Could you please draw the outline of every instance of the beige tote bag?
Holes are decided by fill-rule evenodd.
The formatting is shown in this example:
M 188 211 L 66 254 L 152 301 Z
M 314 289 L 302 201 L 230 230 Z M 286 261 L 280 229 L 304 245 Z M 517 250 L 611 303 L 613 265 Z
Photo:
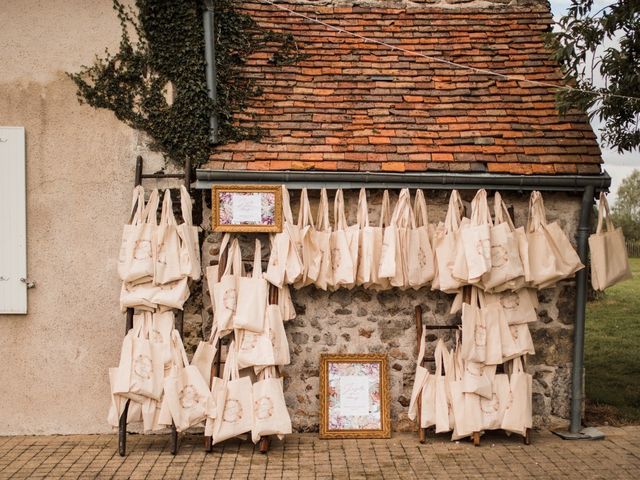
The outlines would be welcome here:
M 222 378 L 214 378 L 212 390 L 217 410 L 215 419 L 207 418 L 205 429 L 205 436 L 212 436 L 213 444 L 219 443 L 225 440 L 251 431 L 253 424 L 253 391 L 250 377 L 240 377 L 235 359 L 235 346 L 233 341 L 230 346 Z
M 529 206 L 529 216 L 527 230 L 527 235 L 529 258 L 529 266 L 532 285 L 542 289 L 553 285 L 559 281 L 572 275 L 577 271 L 584 267 L 569 240 L 557 222 L 547 223 L 543 200 L 540 192 L 534 191 L 531 195 Z
M 433 279 L 435 275 L 434 255 L 429 237 L 427 206 L 423 191 L 418 189 L 415 196 L 413 213 L 414 215 L 414 224 L 408 233 L 408 283 L 412 288 L 417 289 L 429 284 Z
M 173 207 L 170 190 L 165 189 L 161 212 L 161 219 L 156 231 L 155 244 L 156 254 L 154 260 L 154 273 L 153 282 L 157 285 L 161 285 L 176 281 L 184 277 L 181 270 L 180 239 L 178 232 L 177 223 L 173 211 Z
M 287 321 L 292 320 L 296 318 L 296 313 L 295 306 L 292 300 L 290 290 L 288 286 L 284 286 L 278 290 L 278 306 L 279 306 L 283 321 Z
M 524 371 L 521 356 L 512 360 L 512 369 L 509 380 L 509 395 L 503 417 L 501 428 L 507 431 L 516 433 L 525 436 L 527 428 L 532 428 L 532 376 Z
M 320 198 L 315 226 L 310 232 L 314 242 L 317 246 L 320 265 L 318 276 L 314 283 L 314 285 L 322 290 L 326 290 L 329 286 L 333 287 L 333 275 L 331 253 L 331 226 L 329 220 L 329 208 L 327 192 L 324 187 L 320 194 Z
M 157 208 L 159 203 L 157 190 L 153 190 L 151 193 L 143 211 L 136 214 L 133 221 L 126 234 L 128 238 L 126 242 L 126 249 L 120 263 L 122 265 L 121 272 L 125 274 L 120 278 L 127 282 L 133 282 L 142 279 L 152 279 L 154 274 L 155 248 L 155 240 L 157 225 Z
M 261 437 L 271 435 L 283 435 L 292 433 L 292 426 L 283 391 L 283 379 L 277 377 L 274 367 L 268 367 L 262 370 L 259 381 L 253 384 L 253 425 L 251 430 L 252 440 L 255 444 L 259 441 Z
M 182 278 L 182 279 L 162 285 L 157 285 L 150 300 L 161 307 L 171 308 L 181 310 L 183 309 L 184 304 L 190 295 L 190 290 L 188 284 L 188 278 Z
M 460 230 L 463 248 L 463 253 L 466 264 L 466 271 L 455 269 L 453 273 L 455 277 L 473 284 L 478 283 L 483 275 L 491 270 L 491 248 L 490 233 L 493 226 L 487 200 L 487 194 L 485 189 L 479 189 L 471 203 L 472 212 L 470 222 Z M 467 277 L 463 278 L 466 272 Z
M 462 343 L 461 347 L 462 357 L 465 361 L 471 362 L 484 363 L 486 358 L 487 334 L 486 318 L 482 314 L 482 309 L 480 308 L 478 296 L 478 289 L 474 287 L 472 290 L 470 303 L 464 303 L 462 307 Z
M 297 225 L 293 220 L 290 203 L 290 197 L 287 189 L 283 184 L 282 188 L 283 202 L 283 230 L 287 232 L 289 241 L 289 245 L 286 258 L 284 284 L 292 285 L 300 280 L 303 276 L 304 268 L 302 256 L 303 254 L 302 248 L 303 248 L 300 230 Z
M 463 392 L 476 394 L 485 398 L 491 398 L 492 394 L 492 379 L 496 370 L 496 365 L 488 366 L 481 363 L 466 361 L 464 361 L 464 369 L 462 383 L 462 388 Z
M 479 430 L 480 422 L 476 420 L 480 417 L 480 397 L 472 393 L 465 393 L 463 382 L 464 367 L 459 343 L 456 341 L 456 347 L 452 355 L 452 369 L 453 377 L 449 383 L 449 390 L 451 397 L 451 411 L 454 421 L 452 440 L 458 440 L 470 435 L 475 431 Z
M 188 191 L 183 184 L 180 188 L 180 198 L 183 223 L 178 226 L 178 232 L 180 239 L 180 267 L 182 275 L 197 281 L 201 278 L 201 260 L 199 238 L 199 231 L 198 227 L 193 225 L 192 214 L 192 201 Z
M 372 232 L 373 239 L 372 258 L 371 281 L 364 284 L 364 287 L 375 290 L 385 290 L 391 287 L 388 278 L 383 278 L 379 276 L 379 272 L 382 255 L 384 230 L 390 225 L 390 203 L 388 190 L 384 190 L 381 206 L 379 223 L 378 227 L 373 227 Z
M 374 260 L 375 236 L 375 227 L 370 226 L 369 219 L 366 190 L 361 187 L 359 195 L 357 215 L 357 225 L 359 229 L 358 262 L 356 281 L 356 285 L 367 285 L 373 283 L 373 272 L 377 267 Z
M 313 233 L 315 229 L 306 187 L 301 190 L 297 227 L 300 237 L 300 242 L 302 246 L 301 255 L 303 268 L 302 277 L 295 283 L 295 288 L 301 288 L 305 286 L 314 284 L 317 280 L 320 273 L 321 263 L 321 253 Z
M 526 323 L 531 323 L 537 321 L 537 314 L 535 310 L 535 305 L 533 301 L 533 295 L 535 295 L 535 290 L 532 295 L 531 289 L 524 289 L 516 291 L 506 291 L 496 294 L 485 294 L 485 300 L 488 305 L 496 304 L 501 306 L 506 322 L 511 325 Z
M 588 241 L 591 254 L 591 280 L 594 290 L 603 290 L 619 282 L 632 278 L 624 236 L 621 228 L 615 228 L 611 220 L 609 206 L 605 194 L 601 191 L 599 200 L 597 229 L 595 233 L 590 236 Z M 606 224 L 606 231 L 602 228 Z
M 137 310 L 153 311 L 158 307 L 152 300 L 157 288 L 152 283 L 150 278 L 146 283 L 137 284 L 133 284 L 126 282 L 122 282 L 120 294 L 120 307 L 122 312 L 125 312 L 127 308 L 133 308 Z
M 435 233 L 434 238 L 438 277 L 438 282 L 434 281 L 432 289 L 437 288 L 447 293 L 454 293 L 467 282 L 454 278 L 453 271 L 457 252 L 462 251 L 461 238 L 459 235 L 459 231 L 462 221 L 462 213 L 464 210 L 464 206 L 457 190 L 452 190 L 447 212 L 443 226 Z
M 234 318 L 237 306 L 237 291 L 242 268 L 241 266 L 242 262 L 238 240 L 234 239 L 229 249 L 225 269 L 219 281 L 213 285 L 213 292 L 215 309 L 214 314 L 214 319 L 221 337 L 232 331 Z
M 117 269 L 119 277 L 124 280 L 128 277 L 129 256 L 133 247 L 134 237 L 138 225 L 143 222 L 143 214 L 145 206 L 144 189 L 142 186 L 136 186 L 133 191 L 133 196 L 132 200 L 130 217 L 128 223 L 124 225 L 119 253 Z
M 207 385 L 211 385 L 211 373 L 212 365 L 218 350 L 219 333 L 216 325 L 214 321 L 208 341 L 200 341 L 192 358 L 191 365 L 197 368 L 204 379 Z
M 379 272 L 379 277 L 384 278 L 388 278 L 391 286 L 403 288 L 408 287 L 408 232 L 413 221 L 410 202 L 410 194 L 408 189 L 402 189 L 400 193 L 391 218 L 390 225 L 384 229 L 382 249 Z
M 358 224 L 351 227 L 347 225 L 344 209 L 344 202 L 342 189 L 338 189 L 335 196 L 334 205 L 334 229 L 331 233 L 331 254 L 333 270 L 333 288 L 345 287 L 349 288 L 355 284 L 357 269 L 358 241 L 359 233 Z
M 524 251 L 527 256 L 526 239 L 523 228 L 519 227 L 520 233 L 516 234 L 516 230 L 510 216 L 506 206 L 503 202 L 500 194 L 496 192 L 494 198 L 495 225 L 491 229 L 490 235 L 491 245 L 491 270 L 484 274 L 482 278 L 482 283 L 486 291 L 496 291 L 511 290 L 524 286 L 525 274 L 521 256 L 520 242 L 524 241 Z
M 179 333 L 175 329 L 172 333 L 173 365 L 169 374 L 164 383 L 164 393 L 166 402 L 177 431 L 181 432 L 204 421 L 208 418 L 215 418 L 217 411 L 214 399 L 207 383 L 196 366 L 190 365 Z
M 509 376 L 505 374 L 496 374 L 493 380 L 493 391 L 491 399 L 480 398 L 480 404 L 482 419 L 482 429 L 489 430 L 500 429 L 508 403 L 510 396 Z
M 262 255 L 261 242 L 257 239 L 255 240 L 253 270 L 251 276 L 238 277 L 237 302 L 236 312 L 233 318 L 233 328 L 246 330 L 259 333 L 264 332 L 264 322 L 266 310 L 268 294 L 268 285 L 262 274 Z
M 415 420 L 418 413 L 418 400 L 426 384 L 428 376 L 430 375 L 428 369 L 422 366 L 426 347 L 426 329 L 423 328 L 422 331 L 418 355 L 416 363 L 416 368 L 410 402 L 408 409 L 408 418 L 411 420 Z
M 445 372 L 449 373 L 451 369 L 451 359 L 442 339 L 439 339 L 434 353 L 435 361 L 435 432 L 439 433 L 451 431 L 454 427 L 454 420 L 449 399 L 447 381 L 445 376 Z

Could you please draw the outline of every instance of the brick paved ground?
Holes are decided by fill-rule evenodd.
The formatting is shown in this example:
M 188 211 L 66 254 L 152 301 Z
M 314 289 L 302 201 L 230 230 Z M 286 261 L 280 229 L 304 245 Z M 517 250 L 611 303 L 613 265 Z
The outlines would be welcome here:
M 507 438 L 497 434 L 484 438 L 481 447 L 473 447 L 469 442 L 451 443 L 442 438 L 420 445 L 414 435 L 396 434 L 392 440 L 344 440 L 322 441 L 313 434 L 291 435 L 284 443 L 275 441 L 269 454 L 262 455 L 248 442 L 231 441 L 216 447 L 213 453 L 205 454 L 200 436 L 182 436 L 179 454 L 173 457 L 169 452 L 168 436 L 161 435 L 129 435 L 129 455 L 123 459 L 117 455 L 117 438 L 113 435 L 18 437 L 0 437 L 0 478 L 127 478 L 136 479 L 213 478 L 217 479 L 242 478 L 282 478 L 286 479 L 337 478 L 361 479 L 370 478 L 525 478 L 640 479 L 640 427 L 619 428 L 604 428 L 607 438 L 601 441 L 564 441 L 547 432 L 535 432 L 532 445 L 524 446 L 519 438 Z

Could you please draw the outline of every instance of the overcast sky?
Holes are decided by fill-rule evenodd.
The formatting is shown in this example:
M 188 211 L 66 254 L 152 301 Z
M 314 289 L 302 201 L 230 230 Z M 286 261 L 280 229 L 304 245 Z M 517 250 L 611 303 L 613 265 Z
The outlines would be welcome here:
M 605 163 L 605 170 L 612 176 L 612 186 L 611 190 L 610 201 L 614 200 L 616 191 L 621 181 L 632 172 L 634 168 L 640 168 L 640 153 L 636 152 L 621 154 L 617 153 L 617 151 L 604 148 L 603 143 L 600 142 Z M 570 0 L 550 0 L 552 10 L 555 18 L 557 19 L 564 15 L 568 6 L 571 4 Z M 594 0 L 594 8 L 598 9 L 612 2 L 606 0 Z M 599 136 L 598 126 L 595 119 L 592 123 L 595 131 Z

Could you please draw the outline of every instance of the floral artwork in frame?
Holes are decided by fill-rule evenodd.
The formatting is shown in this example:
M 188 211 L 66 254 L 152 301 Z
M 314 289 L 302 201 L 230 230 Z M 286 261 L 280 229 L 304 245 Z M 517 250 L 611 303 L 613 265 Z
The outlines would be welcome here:
M 322 354 L 321 358 L 320 379 L 321 410 L 320 421 L 320 438 L 391 438 L 387 356 L 382 354 Z
M 212 230 L 218 232 L 269 232 L 276 233 L 282 231 L 282 191 L 281 186 L 253 185 L 213 185 L 212 190 Z

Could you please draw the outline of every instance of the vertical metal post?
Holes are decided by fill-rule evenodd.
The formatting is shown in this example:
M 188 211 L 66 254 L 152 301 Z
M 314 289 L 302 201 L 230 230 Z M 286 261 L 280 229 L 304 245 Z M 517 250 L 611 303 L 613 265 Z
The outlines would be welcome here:
M 581 415 L 582 411 L 583 393 L 584 338 L 585 334 L 585 321 L 587 294 L 587 268 L 583 268 L 576 273 L 576 310 L 574 328 L 574 344 L 572 378 L 571 415 L 570 433 L 577 433 L 582 429 Z M 583 193 L 577 237 L 577 252 L 582 263 L 586 266 L 588 262 L 588 237 L 590 230 L 590 222 L 594 197 L 594 186 L 587 186 Z
M 203 18 L 204 32 L 206 68 L 206 78 L 209 98 L 215 102 L 217 95 L 216 63 L 215 60 L 215 7 L 214 9 L 215 0 L 204 0 Z M 218 142 L 218 121 L 216 113 L 212 113 L 210 117 L 210 140 L 213 145 Z

